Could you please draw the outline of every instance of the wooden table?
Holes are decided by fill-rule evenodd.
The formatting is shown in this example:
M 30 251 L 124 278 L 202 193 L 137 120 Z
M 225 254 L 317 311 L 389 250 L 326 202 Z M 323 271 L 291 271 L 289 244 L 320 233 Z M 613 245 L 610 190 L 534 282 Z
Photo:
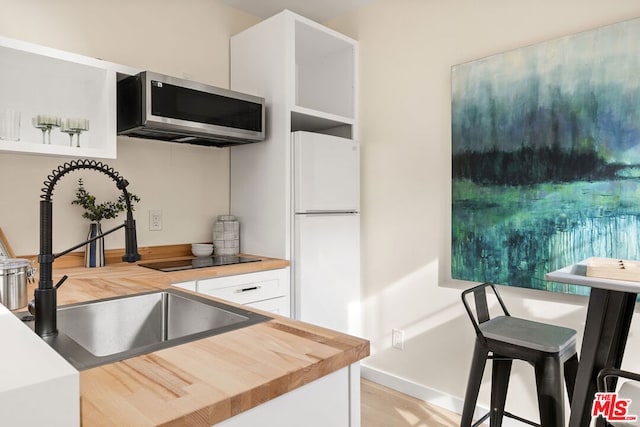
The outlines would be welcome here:
M 620 367 L 624 352 L 637 295 L 640 291 L 640 282 L 608 279 L 586 276 L 587 260 L 546 274 L 545 279 L 549 281 L 586 286 L 591 288 L 578 370 L 571 408 L 569 427 L 586 427 L 590 424 L 592 404 L 597 387 L 596 378 L 599 371 L 606 367 Z M 599 419 L 596 426 L 604 426 L 604 419 Z

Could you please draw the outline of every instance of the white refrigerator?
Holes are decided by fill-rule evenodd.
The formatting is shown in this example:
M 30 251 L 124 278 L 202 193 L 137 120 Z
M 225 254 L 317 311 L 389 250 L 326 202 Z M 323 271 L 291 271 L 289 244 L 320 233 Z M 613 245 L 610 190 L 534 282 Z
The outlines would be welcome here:
M 361 335 L 360 322 L 360 149 L 358 141 L 327 135 L 301 131 L 292 133 L 293 193 L 294 223 L 292 264 L 294 313 L 296 319 L 354 335 Z

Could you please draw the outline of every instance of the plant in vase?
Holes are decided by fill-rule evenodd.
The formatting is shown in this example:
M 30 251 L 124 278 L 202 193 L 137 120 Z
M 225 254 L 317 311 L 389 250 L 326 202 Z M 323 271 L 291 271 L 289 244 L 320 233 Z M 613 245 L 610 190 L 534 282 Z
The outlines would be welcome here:
M 127 208 L 125 199 L 122 193 L 116 201 L 108 201 L 100 203 L 96 203 L 96 197 L 88 192 L 84 186 L 82 178 L 79 178 L 75 199 L 70 203 L 81 206 L 85 211 L 81 216 L 91 221 L 89 232 L 87 240 L 92 239 L 102 234 L 101 223 L 102 219 L 112 219 L 116 217 Z M 104 266 L 104 238 L 99 238 L 86 244 L 84 259 L 85 263 L 85 267 L 99 267 Z M 131 204 L 139 202 L 140 198 L 136 194 L 129 193 Z

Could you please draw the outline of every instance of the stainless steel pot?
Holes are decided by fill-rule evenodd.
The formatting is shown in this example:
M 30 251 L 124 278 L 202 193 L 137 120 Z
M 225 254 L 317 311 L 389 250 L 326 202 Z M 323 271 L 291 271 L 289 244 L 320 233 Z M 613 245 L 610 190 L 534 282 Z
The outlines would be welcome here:
M 27 282 L 35 277 L 35 269 L 32 261 L 24 259 L 14 259 L 0 258 L 0 303 L 4 305 L 10 310 L 21 308 L 26 306 L 28 302 L 27 287 Z

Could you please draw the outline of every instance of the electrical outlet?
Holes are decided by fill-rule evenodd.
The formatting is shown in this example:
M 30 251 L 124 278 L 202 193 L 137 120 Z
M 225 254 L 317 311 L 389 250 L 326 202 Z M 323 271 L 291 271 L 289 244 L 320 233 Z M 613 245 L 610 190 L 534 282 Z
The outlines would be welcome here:
M 162 211 L 160 210 L 150 210 L 149 213 L 149 230 L 152 231 L 158 231 L 162 230 Z
M 404 330 L 392 329 L 392 347 L 401 350 L 405 349 L 404 348 Z

